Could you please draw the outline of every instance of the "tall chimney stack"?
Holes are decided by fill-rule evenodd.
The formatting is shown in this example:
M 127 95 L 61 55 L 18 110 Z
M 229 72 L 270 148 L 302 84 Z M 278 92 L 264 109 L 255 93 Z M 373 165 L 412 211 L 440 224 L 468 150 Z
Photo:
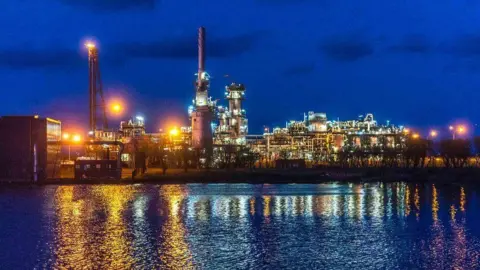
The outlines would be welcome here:
M 205 28 L 201 26 L 198 30 L 198 79 L 199 83 L 202 79 L 201 77 L 205 69 Z

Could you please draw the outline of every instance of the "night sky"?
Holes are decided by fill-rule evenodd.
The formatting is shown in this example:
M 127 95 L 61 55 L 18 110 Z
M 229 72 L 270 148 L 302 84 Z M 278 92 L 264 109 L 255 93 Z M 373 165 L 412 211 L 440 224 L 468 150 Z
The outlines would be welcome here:
M 287 119 L 302 119 L 303 113 L 311 110 L 326 113 L 330 119 L 354 119 L 360 114 L 373 113 L 378 120 L 418 127 L 444 127 L 457 121 L 473 123 L 480 120 L 477 105 L 480 95 L 480 4 L 472 0 L 419 0 L 395 1 L 373 0 L 181 0 L 19 0 L 0 2 L 0 87 L 3 94 L 0 115 L 23 114 L 37 114 L 58 118 L 69 128 L 81 126 L 86 130 L 88 105 L 87 53 L 82 44 L 89 38 L 99 43 L 102 76 L 107 100 L 121 96 L 128 103 L 128 115 L 144 114 L 150 131 L 179 122 L 187 123 L 186 111 L 194 95 L 193 81 L 197 66 L 196 34 L 198 26 L 205 26 L 207 31 L 207 70 L 212 77 L 211 96 L 222 100 L 225 85 L 233 80 L 247 86 L 245 105 L 251 133 L 260 131 L 264 125 L 283 125 Z

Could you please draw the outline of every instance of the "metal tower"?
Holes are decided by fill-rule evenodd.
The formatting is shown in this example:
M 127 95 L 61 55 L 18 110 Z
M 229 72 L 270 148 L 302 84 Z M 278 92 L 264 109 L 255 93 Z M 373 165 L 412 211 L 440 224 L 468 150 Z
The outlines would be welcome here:
M 98 50 L 94 43 L 88 42 L 86 46 L 88 50 L 89 80 L 89 124 L 90 132 L 95 132 L 97 129 L 97 118 L 99 113 L 97 109 L 101 110 L 100 114 L 102 114 L 103 122 L 103 128 L 105 131 L 108 127 L 108 124 L 106 114 L 106 108 L 104 99 L 103 94 L 103 89 L 101 81 L 98 54 Z
M 211 149 L 213 142 L 212 128 L 211 126 L 213 115 L 212 108 L 212 102 L 208 99 L 209 76 L 205 69 L 205 27 L 200 27 L 198 31 L 198 68 L 197 79 L 195 85 L 196 87 L 194 105 L 194 109 L 191 115 L 192 125 L 192 143 L 195 148 L 200 149 Z

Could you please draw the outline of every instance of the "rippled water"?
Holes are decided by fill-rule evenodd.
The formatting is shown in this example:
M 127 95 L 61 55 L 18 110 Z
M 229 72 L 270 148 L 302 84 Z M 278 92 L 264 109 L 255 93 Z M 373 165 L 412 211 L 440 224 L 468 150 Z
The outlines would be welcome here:
M 478 189 L 458 186 L 440 187 L 432 185 L 395 183 L 391 184 L 251 185 L 246 184 L 97 186 L 93 185 L 0 188 L 0 269 L 66 268 L 71 269 L 154 269 L 269 269 L 290 268 L 342 269 L 346 268 L 379 269 L 478 269 L 480 257 L 480 204 L 478 198 Z

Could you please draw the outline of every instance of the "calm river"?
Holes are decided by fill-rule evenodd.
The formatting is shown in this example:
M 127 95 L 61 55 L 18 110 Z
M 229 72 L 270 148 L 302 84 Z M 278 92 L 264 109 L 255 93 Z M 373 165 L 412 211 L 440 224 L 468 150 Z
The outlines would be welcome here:
M 156 269 L 396 269 L 480 269 L 480 188 L 397 183 L 387 184 L 374 184 L 265 185 L 229 184 L 201 185 L 93 185 L 26 187 L 0 187 L 0 269 Z

